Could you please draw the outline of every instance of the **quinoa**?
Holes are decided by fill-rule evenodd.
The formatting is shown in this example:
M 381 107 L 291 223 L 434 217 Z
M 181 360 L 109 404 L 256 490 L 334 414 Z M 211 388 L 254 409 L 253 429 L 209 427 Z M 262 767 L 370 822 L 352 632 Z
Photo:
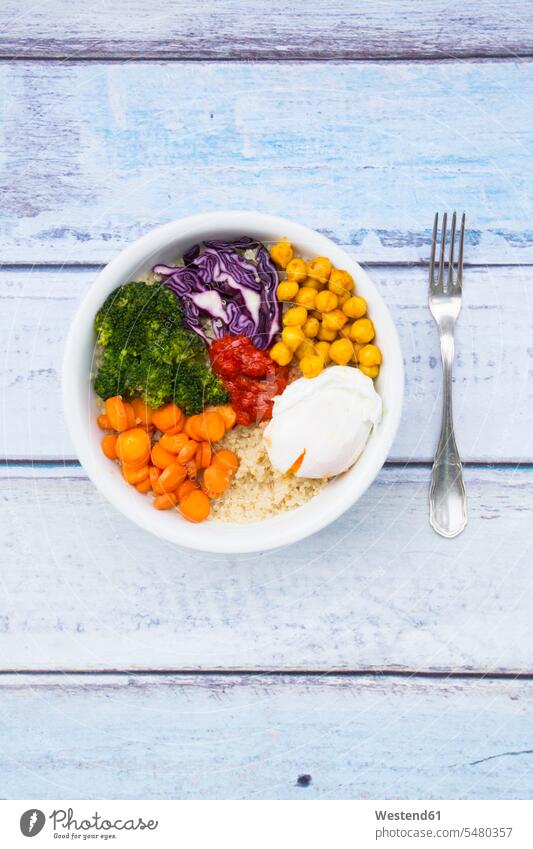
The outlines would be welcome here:
M 303 505 L 320 492 L 327 483 L 326 479 L 317 480 L 285 475 L 273 469 L 262 441 L 263 427 L 246 427 L 238 425 L 227 433 L 222 441 L 217 444 L 217 448 L 227 448 L 236 453 L 239 459 L 239 467 L 234 476 L 229 487 L 221 498 L 213 501 L 211 505 L 211 516 L 213 520 L 241 523 L 259 521 L 282 512 L 289 511 Z

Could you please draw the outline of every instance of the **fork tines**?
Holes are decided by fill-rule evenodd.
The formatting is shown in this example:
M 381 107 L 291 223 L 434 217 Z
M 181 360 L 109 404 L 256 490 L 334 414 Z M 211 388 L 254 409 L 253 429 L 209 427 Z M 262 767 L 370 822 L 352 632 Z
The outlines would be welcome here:
M 460 294 L 462 286 L 463 260 L 465 227 L 465 213 L 463 212 L 461 218 L 461 226 L 459 238 L 459 250 L 456 275 L 454 281 L 454 256 L 456 236 L 457 215 L 455 210 L 452 215 L 449 243 L 450 248 L 449 252 L 448 265 L 447 285 L 445 287 L 444 274 L 446 258 L 447 230 L 447 212 L 443 213 L 440 241 L 440 257 L 438 265 L 438 276 L 435 278 L 435 264 L 439 218 L 439 213 L 435 213 L 432 238 L 432 245 L 429 272 L 429 281 L 431 290 L 437 292 L 453 291 L 454 294 Z

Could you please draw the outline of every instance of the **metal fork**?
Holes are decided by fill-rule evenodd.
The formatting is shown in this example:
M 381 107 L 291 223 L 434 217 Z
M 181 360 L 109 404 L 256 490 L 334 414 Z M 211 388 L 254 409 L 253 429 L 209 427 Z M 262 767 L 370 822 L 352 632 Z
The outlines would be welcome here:
M 432 471 L 432 477 L 429 496 L 430 508 L 430 524 L 437 533 L 451 539 L 463 531 L 467 523 L 466 495 L 462 475 L 462 464 L 455 440 L 452 409 L 452 372 L 454 356 L 454 329 L 461 307 L 465 223 L 465 213 L 462 214 L 457 269 L 454 277 L 454 252 L 457 218 L 453 211 L 449 246 L 448 272 L 445 276 L 445 264 L 447 225 L 447 213 L 443 215 L 440 245 L 440 258 L 437 275 L 435 275 L 435 263 L 439 217 L 437 212 L 434 221 L 429 276 L 429 290 L 428 305 L 439 330 L 443 375 L 443 406 L 441 430 Z

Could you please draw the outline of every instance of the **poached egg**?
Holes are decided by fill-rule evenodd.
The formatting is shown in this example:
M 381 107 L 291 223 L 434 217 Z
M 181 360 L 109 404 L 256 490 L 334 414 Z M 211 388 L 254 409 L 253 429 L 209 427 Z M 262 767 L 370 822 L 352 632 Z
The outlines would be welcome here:
M 335 476 L 351 467 L 362 453 L 373 426 L 380 421 L 382 409 L 381 399 L 374 388 L 373 381 L 356 368 L 345 366 L 330 366 L 314 379 L 300 378 L 289 384 L 282 394 L 274 398 L 272 418 L 264 431 L 263 439 L 272 467 L 283 473 L 291 471 L 298 477 L 319 479 Z

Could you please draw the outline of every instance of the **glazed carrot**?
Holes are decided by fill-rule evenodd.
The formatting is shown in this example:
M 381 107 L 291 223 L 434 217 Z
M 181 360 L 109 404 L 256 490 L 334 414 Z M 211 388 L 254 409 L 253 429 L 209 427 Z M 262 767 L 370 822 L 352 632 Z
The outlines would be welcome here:
M 223 418 L 226 430 L 230 430 L 235 425 L 236 419 L 236 413 L 232 406 L 228 404 L 229 405 L 210 406 L 206 407 L 204 411 L 205 413 L 212 412 L 216 412 Z
M 224 420 L 220 414 L 214 410 L 209 411 L 204 411 L 202 414 L 192 417 L 193 421 L 191 427 L 192 432 L 197 435 L 193 437 L 198 441 L 217 441 L 222 438 L 226 431 Z
M 184 415 L 178 424 L 171 428 L 165 429 L 164 433 L 168 435 L 176 435 L 182 432 L 184 427 L 185 419 Z
M 107 416 L 112 427 L 115 431 L 122 432 L 128 428 L 128 417 L 126 409 L 121 397 L 119 396 L 114 396 L 107 399 L 105 403 L 106 411 Z
M 116 448 L 117 456 L 125 463 L 129 463 L 133 464 L 143 458 L 146 460 L 150 450 L 150 440 L 145 430 L 139 427 L 134 427 L 120 433 L 117 439 Z
M 186 432 L 190 434 L 192 438 L 199 442 L 208 440 L 205 424 L 205 414 L 203 413 L 198 415 L 192 416 L 188 420 L 186 424 Z
M 151 488 L 154 494 L 157 495 L 164 495 L 166 492 L 166 490 L 160 486 L 159 482 L 159 478 L 156 479 L 152 481 L 151 479 Z
M 126 411 L 128 423 L 128 428 L 133 428 L 136 424 L 136 418 L 133 406 L 127 402 L 123 402 Z
M 239 465 L 239 461 L 237 455 L 233 452 L 227 449 L 222 449 L 215 453 L 214 452 L 212 463 L 221 467 L 233 474 L 237 469 Z
M 149 478 L 149 468 L 147 465 L 142 467 L 139 469 L 132 468 L 125 464 L 122 464 L 122 472 L 125 479 L 129 484 L 135 485 L 140 483 Z
M 180 511 L 185 518 L 192 522 L 200 522 L 204 520 L 209 516 L 210 510 L 210 505 L 208 497 L 202 492 L 198 490 L 188 494 L 180 501 L 179 506 Z
M 178 497 L 178 501 L 180 501 L 189 493 L 198 489 L 197 482 L 187 479 L 178 487 L 177 492 Z
M 129 470 L 139 469 L 144 466 L 149 465 L 150 459 L 150 451 L 147 451 L 143 456 L 138 458 L 137 460 L 125 463 L 123 461 L 122 465 L 127 466 Z
M 157 496 L 153 501 L 153 505 L 156 509 L 161 510 L 165 510 L 171 508 L 177 504 L 177 495 L 174 493 L 167 493 L 162 495 Z
M 172 472 L 172 476 L 163 477 L 168 470 L 175 467 L 170 466 L 163 470 L 157 479 L 153 481 L 152 486 L 153 492 L 157 495 L 161 495 L 176 491 L 179 485 L 179 483 L 183 481 L 183 475 L 186 474 L 186 470 L 182 466 L 183 472 Z M 176 478 L 178 479 L 178 483 L 176 483 Z
M 110 420 L 106 414 L 102 414 L 97 417 L 97 423 L 99 427 L 103 430 L 111 430 L 112 428 Z
M 108 434 L 102 438 L 101 442 L 102 450 L 106 457 L 112 460 L 117 459 L 116 448 L 117 436 L 113 434 Z
M 182 428 L 185 419 L 183 413 L 179 407 L 172 402 L 152 412 L 152 422 L 156 428 L 163 432 L 177 427 L 181 425 L 180 429 Z
M 233 428 L 236 422 L 236 413 L 231 405 L 221 405 L 216 411 L 220 414 L 224 421 L 227 431 Z
M 185 467 L 176 463 L 165 468 L 159 477 L 157 484 L 160 489 L 164 492 L 173 492 L 185 481 L 187 474 Z
M 184 427 L 184 431 L 189 437 L 191 439 L 198 441 L 202 439 L 197 429 L 198 426 L 202 417 L 199 415 L 195 415 L 188 418 L 185 422 Z
M 154 466 L 149 466 L 149 478 L 152 489 L 155 491 L 155 487 L 157 486 L 160 474 L 160 470 Z
M 198 471 L 196 463 L 194 459 L 192 459 L 185 464 L 187 475 L 189 479 L 196 480 L 197 476 L 197 471 Z
M 176 463 L 176 455 L 173 454 L 167 451 L 157 442 L 152 446 L 151 455 L 152 463 L 160 469 L 163 469 L 175 463 Z
M 209 442 L 203 442 L 198 445 L 195 455 L 195 460 L 196 464 L 199 469 L 204 469 L 208 467 L 211 463 L 211 459 L 212 455 L 211 447 Z
M 219 465 L 210 465 L 204 472 L 204 481 L 206 489 L 218 493 L 224 492 L 228 487 L 230 480 L 230 472 Z
M 198 446 L 197 442 L 193 440 L 189 440 L 179 451 L 177 456 L 180 463 L 184 464 L 191 460 L 195 455 Z
M 166 433 L 160 438 L 159 443 L 165 450 L 176 455 L 189 441 L 187 434 L 181 432 L 173 436 L 167 433 Z
M 205 486 L 205 481 L 202 481 L 201 488 L 202 492 L 212 501 L 217 499 L 223 494 L 221 493 L 215 492 L 209 489 Z
M 139 398 L 132 399 L 131 405 L 133 408 L 137 422 L 146 427 L 152 425 L 152 409 Z
M 145 480 L 135 485 L 136 490 L 141 493 L 144 494 L 148 493 L 152 489 L 151 483 L 149 475 Z
M 202 439 L 207 441 L 214 442 L 218 441 L 223 438 L 226 431 L 224 420 L 220 414 L 216 412 L 209 412 L 204 414 L 200 417 L 201 421 L 196 428 Z

